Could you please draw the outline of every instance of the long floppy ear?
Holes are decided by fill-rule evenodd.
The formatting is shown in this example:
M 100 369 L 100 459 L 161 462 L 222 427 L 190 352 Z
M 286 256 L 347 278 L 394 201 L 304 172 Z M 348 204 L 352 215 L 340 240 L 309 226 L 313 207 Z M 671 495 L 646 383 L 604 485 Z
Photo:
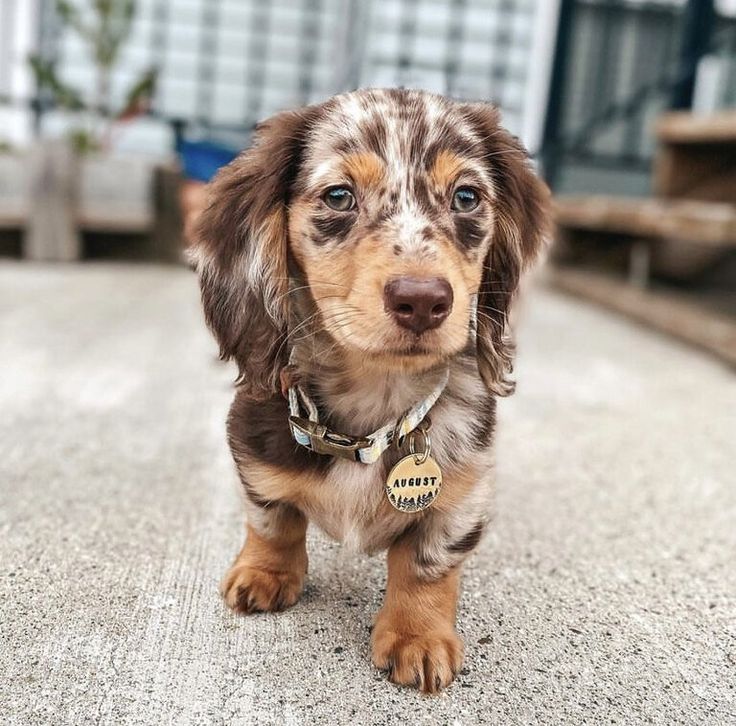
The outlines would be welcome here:
M 317 106 L 279 114 L 257 126 L 253 145 L 217 174 L 209 189 L 209 204 L 197 223 L 192 256 L 197 266 L 205 317 L 219 344 L 221 359 L 234 359 L 239 367 L 238 383 L 252 399 L 266 399 L 276 391 L 280 368 L 285 364 L 285 340 L 288 319 L 287 214 L 290 191 L 298 170 L 306 135 L 317 112 Z
M 544 245 L 548 228 L 549 190 L 532 169 L 527 153 L 521 142 L 499 126 L 499 112 L 488 104 L 472 104 L 466 107 L 466 114 L 483 140 L 484 161 L 492 178 L 495 190 L 495 209 L 494 232 L 489 252 L 484 262 L 484 270 L 478 297 L 477 356 L 480 373 L 488 389 L 497 395 L 506 396 L 513 392 L 514 384 L 508 377 L 512 371 L 514 348 L 510 333 L 508 319 L 511 304 L 518 287 L 522 272 L 534 262 Z

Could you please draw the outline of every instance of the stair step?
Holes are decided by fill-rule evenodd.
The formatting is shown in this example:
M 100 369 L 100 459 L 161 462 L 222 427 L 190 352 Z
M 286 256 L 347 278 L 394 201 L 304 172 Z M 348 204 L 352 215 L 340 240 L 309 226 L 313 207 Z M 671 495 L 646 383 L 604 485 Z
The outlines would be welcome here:
M 21 228 L 25 225 L 25 221 L 27 214 L 27 209 L 25 204 L 19 200 L 6 200 L 0 199 L 0 229 L 17 229 Z
M 729 365 L 736 368 L 736 319 L 716 312 L 680 295 L 666 292 L 637 288 L 611 276 L 586 270 L 553 267 L 547 270 L 547 281 L 555 288 L 597 304 L 711 353 Z
M 632 237 L 679 240 L 719 247 L 736 247 L 736 205 L 726 203 L 673 199 L 647 199 L 603 196 L 571 196 L 556 198 L 554 203 L 555 219 L 558 226 L 562 228 L 621 234 Z
M 700 115 L 689 112 L 673 112 L 664 114 L 656 121 L 656 135 L 660 143 L 675 144 L 708 144 L 727 143 L 736 144 L 736 110 L 728 110 L 705 115 Z

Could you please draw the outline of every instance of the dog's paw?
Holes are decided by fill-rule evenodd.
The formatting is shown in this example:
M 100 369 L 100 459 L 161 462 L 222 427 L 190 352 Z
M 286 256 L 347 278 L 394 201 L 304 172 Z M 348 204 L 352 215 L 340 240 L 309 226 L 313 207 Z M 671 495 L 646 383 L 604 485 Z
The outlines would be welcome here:
M 374 665 L 379 669 L 387 671 L 389 679 L 396 684 L 413 686 L 426 693 L 435 693 L 452 683 L 463 662 L 463 642 L 451 627 L 418 633 L 400 632 L 379 617 L 372 634 L 372 656 Z
M 236 563 L 226 575 L 221 586 L 221 593 L 227 605 L 236 612 L 244 614 L 277 611 L 290 607 L 297 602 L 302 592 L 304 577 L 298 573 L 287 571 L 271 571 Z

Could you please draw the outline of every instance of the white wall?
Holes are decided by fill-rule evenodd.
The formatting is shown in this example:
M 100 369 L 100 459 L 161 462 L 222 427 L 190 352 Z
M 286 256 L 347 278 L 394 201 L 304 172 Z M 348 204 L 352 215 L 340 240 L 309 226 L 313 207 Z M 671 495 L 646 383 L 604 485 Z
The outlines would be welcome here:
M 555 49 L 560 4 L 560 0 L 538 0 L 533 32 L 533 50 L 529 61 L 529 68 L 525 96 L 523 122 L 520 134 L 531 153 L 536 154 L 541 148 L 550 85 L 552 65 Z
M 28 69 L 27 58 L 34 48 L 37 6 L 37 0 L 0 0 L 0 96 L 11 101 L 0 105 L 0 143 L 9 143 L 13 145 L 22 145 L 28 143 L 31 133 L 31 116 L 28 110 L 27 101 L 32 92 L 33 82 Z

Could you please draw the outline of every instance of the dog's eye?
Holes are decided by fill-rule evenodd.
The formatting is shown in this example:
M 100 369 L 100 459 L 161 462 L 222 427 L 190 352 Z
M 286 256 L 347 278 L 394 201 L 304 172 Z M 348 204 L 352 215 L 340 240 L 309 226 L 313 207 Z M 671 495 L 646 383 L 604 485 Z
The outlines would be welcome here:
M 478 192 L 470 187 L 464 186 L 458 188 L 454 193 L 451 207 L 453 211 L 460 212 L 468 212 L 473 210 L 478 206 L 480 199 Z
M 351 191 L 345 187 L 333 187 L 325 192 L 323 199 L 327 206 L 336 211 L 344 212 L 349 211 L 355 207 L 355 199 Z

